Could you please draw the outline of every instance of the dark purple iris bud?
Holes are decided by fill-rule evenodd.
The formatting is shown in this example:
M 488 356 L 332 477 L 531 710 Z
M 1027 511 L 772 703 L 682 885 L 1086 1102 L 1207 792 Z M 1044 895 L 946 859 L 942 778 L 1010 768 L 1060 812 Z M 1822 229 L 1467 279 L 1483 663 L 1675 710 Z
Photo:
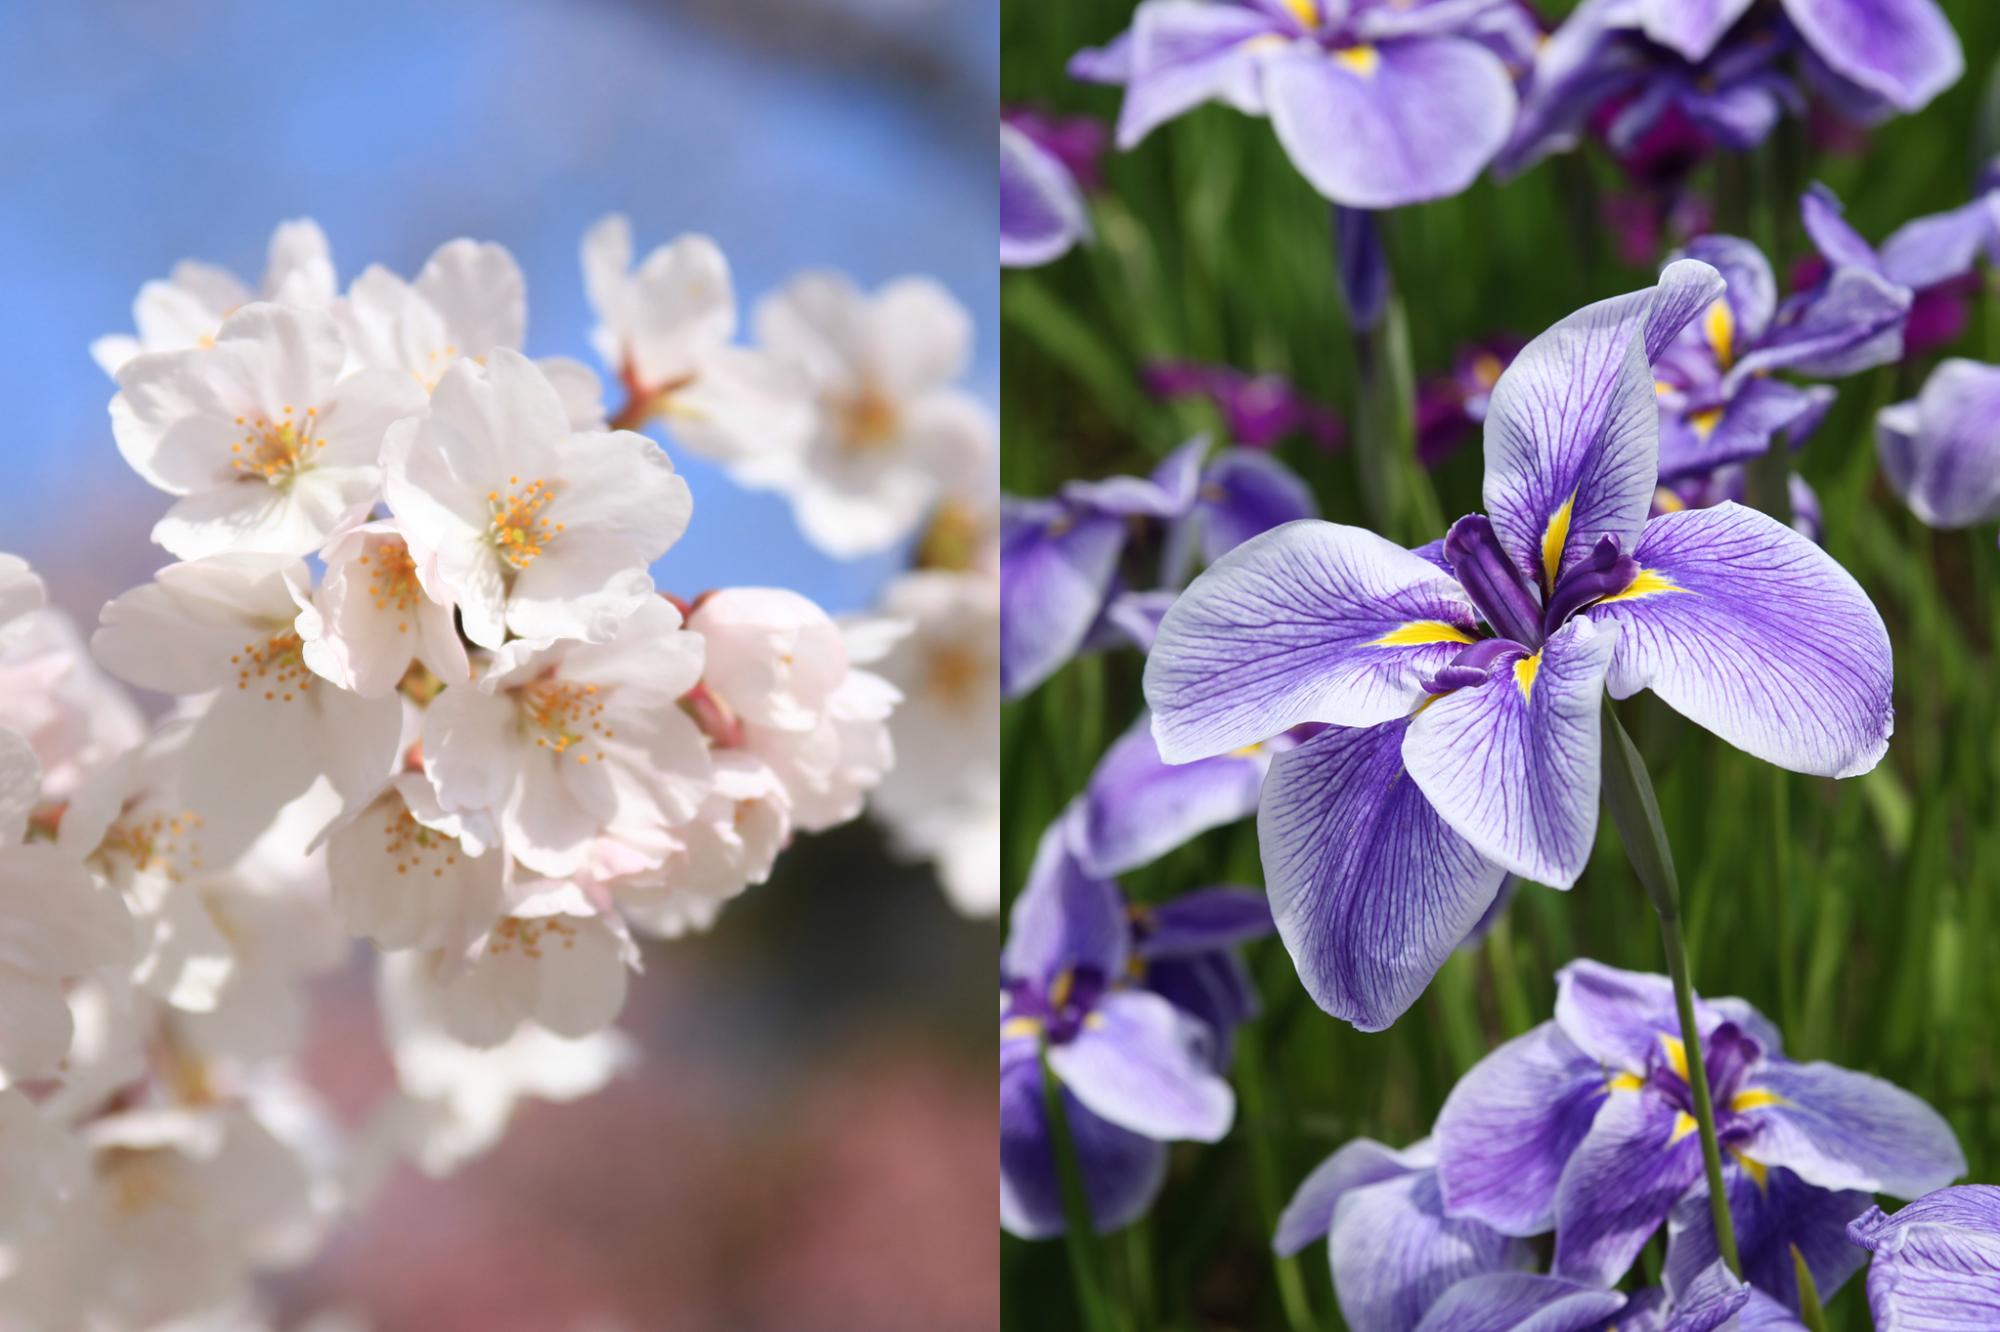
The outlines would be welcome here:
M 1444 552 L 1454 574 L 1481 615 L 1497 635 L 1531 649 L 1543 642 L 1542 615 L 1538 598 L 1500 542 L 1487 516 L 1473 513 L 1455 522 L 1444 542 Z
M 1604 597 L 1622 591 L 1630 585 L 1639 570 L 1638 562 L 1623 553 L 1622 542 L 1614 535 L 1604 535 L 1584 559 L 1564 571 L 1553 590 L 1544 614 L 1543 627 L 1545 633 L 1552 633 L 1580 609 Z
M 1430 694 L 1443 694 L 1457 689 L 1475 687 L 1484 683 L 1506 662 L 1529 655 L 1529 649 L 1520 643 L 1506 638 L 1483 639 L 1468 647 L 1432 678 L 1423 682 L 1423 688 Z
M 1337 269 L 1341 294 L 1352 324 L 1357 331 L 1371 331 L 1379 322 L 1386 307 L 1390 291 L 1390 274 L 1374 215 L 1370 210 L 1343 207 L 1336 205 L 1334 211 Z

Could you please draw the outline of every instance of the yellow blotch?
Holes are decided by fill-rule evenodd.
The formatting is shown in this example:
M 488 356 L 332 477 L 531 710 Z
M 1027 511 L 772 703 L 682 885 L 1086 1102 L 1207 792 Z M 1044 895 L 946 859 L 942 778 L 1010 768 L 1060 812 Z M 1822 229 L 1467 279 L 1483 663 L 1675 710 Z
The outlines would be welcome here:
M 1575 491 L 1548 520 L 1542 539 L 1541 548 L 1545 593 L 1552 591 L 1571 525 Z
M 1758 1088 L 1747 1088 L 1733 1097 L 1730 1103 L 1730 1110 L 1739 1113 L 1769 1106 L 1784 1104 L 1783 1097 L 1769 1090 Z
M 1287 7 L 1302 25 L 1315 28 L 1319 21 L 1316 0 L 1286 0 Z
M 1066 969 L 1059 974 L 1049 988 L 1047 997 L 1050 1009 L 1059 1010 L 1065 1007 L 1069 999 L 1074 983 L 1074 973 Z
M 1679 1038 L 1661 1034 L 1659 1038 L 1670 1065 L 1676 1074 L 1684 1083 L 1688 1081 L 1689 1073 L 1686 1052 L 1683 1041 Z
M 1447 622 L 1434 620 L 1408 622 L 1365 645 L 1391 647 L 1426 645 L 1440 643 L 1455 643 L 1470 644 L 1475 641 L 1468 632 Z
M 1736 326 L 1734 317 L 1726 298 L 1719 298 L 1711 304 L 1703 318 L 1703 331 L 1720 365 L 1726 369 L 1733 363 Z
M 1002 1039 L 1030 1038 L 1039 1037 L 1042 1031 L 1042 1024 L 1038 1019 L 1031 1017 L 1014 1017 L 1001 1024 L 1000 1034 Z
M 1698 1123 L 1692 1115 L 1683 1111 L 1677 1114 L 1669 1141 L 1669 1146 L 1676 1144 L 1690 1134 L 1696 1132 L 1698 1128 Z
M 1723 414 L 1721 408 L 1713 408 L 1691 414 L 1688 419 L 1698 438 L 1705 442 L 1712 436 Z
M 1727 1149 L 1741 1167 L 1750 1177 L 1761 1192 L 1766 1191 L 1768 1187 L 1768 1167 L 1763 1163 L 1751 1157 L 1739 1149 L 1732 1146 Z
M 1373 76 L 1380 65 L 1380 56 L 1373 46 L 1361 45 L 1334 51 L 1333 58 L 1336 62 L 1353 73 L 1363 77 Z
M 1530 700 L 1534 684 L 1538 676 L 1541 662 L 1541 652 L 1517 660 L 1514 666 L 1514 673 L 1517 684 L 1525 700 Z
M 1623 601 L 1636 600 L 1647 596 L 1688 592 L 1665 575 L 1651 569 L 1640 568 L 1625 589 L 1600 599 L 1599 605 Z
M 1644 1085 L 1643 1080 L 1635 1074 L 1627 1073 L 1620 1073 L 1607 1078 L 1607 1091 L 1636 1091 L 1642 1089 Z
M 1675 492 L 1666 487 L 1656 487 L 1653 505 L 1663 513 L 1679 512 L 1687 508 L 1686 502 Z

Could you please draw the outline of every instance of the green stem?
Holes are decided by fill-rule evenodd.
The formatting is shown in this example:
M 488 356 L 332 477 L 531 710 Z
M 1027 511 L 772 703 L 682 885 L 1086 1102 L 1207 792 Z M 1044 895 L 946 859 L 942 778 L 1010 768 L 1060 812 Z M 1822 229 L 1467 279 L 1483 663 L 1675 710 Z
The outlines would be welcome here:
M 1399 540 L 1427 540 L 1443 529 L 1433 486 L 1417 460 L 1415 440 L 1415 383 L 1406 310 L 1391 276 L 1385 278 L 1389 288 L 1381 311 L 1370 327 L 1362 328 L 1350 310 L 1359 401 L 1354 449 L 1364 502 L 1376 527 Z M 1335 225 L 1380 226 L 1380 217 L 1355 214 L 1344 220 L 1335 209 Z
M 1771 822 L 1774 881 L 1778 889 L 1775 901 L 1775 927 L 1780 1007 L 1784 1031 L 1794 1032 L 1800 1029 L 1797 1001 L 1797 959 L 1788 906 L 1792 881 L 1788 775 L 1785 770 L 1774 766 L 1772 772 L 1772 799 Z
M 1674 992 L 1718 1247 L 1730 1271 L 1740 1279 L 1742 1272 L 1724 1182 L 1713 1107 L 1694 1006 L 1694 995 L 1680 919 L 1678 880 L 1650 777 L 1640 753 L 1624 729 L 1607 696 L 1602 709 L 1604 797 L 1631 864 L 1651 900 L 1660 922 L 1664 948 Z
M 1263 1077 L 1262 1033 L 1255 1024 L 1243 1028 L 1238 1034 L 1235 1079 L 1242 1102 L 1241 1123 L 1245 1126 L 1253 1160 L 1253 1183 L 1264 1234 L 1275 1234 L 1279 1209 L 1278 1152 L 1271 1127 Z M 1315 1332 L 1315 1325 L 1296 1256 L 1273 1256 L 1273 1268 L 1277 1289 L 1288 1327 L 1294 1332 Z
M 1749 463 L 1747 479 L 1748 489 L 1747 498 L 1750 504 L 1788 526 L 1794 521 L 1789 484 L 1792 470 L 1790 443 L 1781 438 L 1773 439 L 1766 452 Z
M 1045 1113 L 1049 1122 L 1065 1216 L 1065 1239 L 1080 1312 L 1088 1332 L 1112 1332 L 1115 1328 L 1103 1292 L 1094 1223 L 1083 1182 L 1080 1162 L 1065 1109 L 1060 1084 L 1049 1064 L 1046 1043 L 1039 1054 L 1043 1086 Z

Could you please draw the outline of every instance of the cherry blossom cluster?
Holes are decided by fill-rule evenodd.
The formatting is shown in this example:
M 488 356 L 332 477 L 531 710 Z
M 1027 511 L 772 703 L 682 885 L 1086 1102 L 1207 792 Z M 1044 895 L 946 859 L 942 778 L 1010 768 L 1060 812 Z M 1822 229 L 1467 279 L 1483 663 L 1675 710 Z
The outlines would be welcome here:
M 100 338 L 91 353 L 116 382 L 111 429 L 125 462 L 173 500 L 152 535 L 175 561 L 105 606 L 88 644 L 19 559 L 0 560 L 0 1327 L 28 1329 L 252 1326 L 255 1274 L 306 1259 L 399 1160 L 444 1174 L 496 1142 L 518 1100 L 588 1095 L 634 1056 L 613 1027 L 646 938 L 703 929 L 798 836 L 854 819 L 872 798 L 899 851 L 935 862 L 953 900 L 975 915 L 998 903 L 997 572 L 991 415 L 960 388 L 971 323 L 936 283 L 907 278 L 869 296 L 835 275 L 802 276 L 758 309 L 756 345 L 738 343 L 736 301 L 724 256 L 706 237 L 682 237 L 634 265 L 628 226 L 612 217 L 585 238 L 583 274 L 600 322 L 594 339 L 625 405 L 608 412 L 599 374 L 577 360 L 525 356 L 526 282 L 503 246 L 455 239 L 412 279 L 372 266 L 341 288 L 324 235 L 308 220 L 278 227 L 260 286 L 194 261 L 140 291 L 133 335 Z M 657 420 L 670 443 L 718 459 L 740 483 L 783 491 L 809 539 L 836 557 L 907 545 L 915 554 L 872 613 L 838 619 L 791 590 L 657 588 L 651 570 L 689 530 L 694 500 L 665 447 L 642 431 Z M 342 967 L 358 938 L 373 944 L 382 1027 L 397 1086 L 358 1126 L 342 1127 L 297 1070 L 315 980 Z M 126 686 L 172 700 L 150 720 Z

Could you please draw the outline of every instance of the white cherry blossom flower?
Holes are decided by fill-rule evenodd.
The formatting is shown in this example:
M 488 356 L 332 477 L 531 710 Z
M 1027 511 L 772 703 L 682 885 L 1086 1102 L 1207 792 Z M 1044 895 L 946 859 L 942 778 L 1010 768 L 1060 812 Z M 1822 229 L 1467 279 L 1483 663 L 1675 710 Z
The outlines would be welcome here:
M 147 482 L 179 499 L 154 528 L 152 538 L 182 559 L 237 550 L 303 555 L 320 547 L 348 511 L 373 499 L 380 485 L 379 456 L 388 426 L 425 408 L 423 390 L 405 376 L 378 369 L 341 375 L 348 354 L 331 314 L 258 302 L 226 319 L 211 347 L 138 356 L 121 366 L 111 412 L 114 435 L 125 459 Z
M 670 844 L 659 863 L 613 879 L 607 885 L 625 919 L 638 931 L 656 938 L 672 938 L 708 929 L 729 900 L 767 879 L 790 834 L 790 798 L 775 772 L 760 758 L 743 750 L 713 749 L 714 783 L 694 819 L 672 830 Z
M 503 857 L 492 849 L 498 839 L 484 810 L 450 813 L 441 806 L 428 780 L 420 773 L 400 773 L 377 798 L 332 833 L 327 843 L 333 909 L 349 934 L 370 939 L 386 951 L 420 947 L 462 953 L 504 913 Z
M 452 605 L 433 600 L 422 584 L 408 546 L 395 522 L 379 520 L 350 523 L 338 531 L 321 554 L 326 573 L 297 620 L 304 661 L 313 671 L 333 683 L 368 698 L 381 698 L 395 690 L 415 661 L 447 686 L 469 679 L 468 657 L 456 628 Z
M 627 972 L 638 968 L 638 954 L 617 915 L 600 913 L 576 884 L 536 882 L 479 941 L 462 967 L 448 956 L 433 954 L 431 976 L 439 989 L 439 1012 L 451 1036 L 476 1046 L 491 1047 L 508 1039 L 526 1022 L 566 1038 L 581 1038 L 611 1025 L 622 1007 L 627 989 Z
M 38 610 L 24 615 L 0 632 L 0 729 L 17 734 L 32 752 L 40 768 L 40 798 L 45 801 L 66 799 L 87 778 L 139 743 L 147 733 L 143 717 L 127 692 L 96 665 L 73 621 L 57 610 Z
M 240 307 L 260 299 L 305 308 L 325 308 L 334 300 L 338 282 L 325 235 L 310 218 L 280 223 L 269 240 L 266 270 L 256 291 L 227 269 L 195 260 L 181 260 L 167 278 L 144 283 L 133 307 L 136 335 L 107 335 L 91 343 L 91 355 L 106 373 L 115 376 L 127 361 L 143 352 L 175 351 L 212 344 L 224 320 Z
M 456 361 L 433 391 L 429 416 L 398 423 L 385 446 L 386 498 L 413 557 L 421 584 L 434 600 L 457 604 L 466 636 L 480 646 L 498 648 L 510 632 L 527 639 L 581 638 L 602 641 L 653 592 L 648 567 L 684 533 L 692 507 L 687 486 L 655 443 L 630 431 L 573 433 L 560 397 L 539 368 L 518 353 L 496 348 L 483 365 Z

